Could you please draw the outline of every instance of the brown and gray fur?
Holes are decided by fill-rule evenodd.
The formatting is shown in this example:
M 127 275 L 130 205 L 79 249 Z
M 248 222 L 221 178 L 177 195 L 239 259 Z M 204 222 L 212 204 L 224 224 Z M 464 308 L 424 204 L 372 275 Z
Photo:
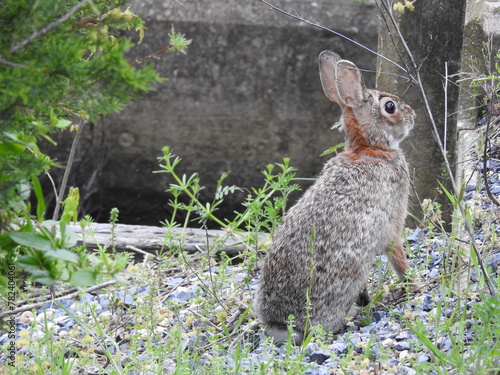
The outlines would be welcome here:
M 277 344 L 283 343 L 287 336 L 287 321 L 290 315 L 294 316 L 294 340 L 297 344 L 303 340 L 306 317 L 306 295 L 312 279 L 312 293 L 310 297 L 309 326 L 322 325 L 325 331 L 337 332 L 343 328 L 346 316 L 357 301 L 364 298 L 364 289 L 376 254 L 385 251 L 399 278 L 405 277 L 405 272 L 409 267 L 403 248 L 401 237 L 407 210 L 409 180 L 406 162 L 399 145 L 413 127 L 415 112 L 396 95 L 366 88 L 360 72 L 352 62 L 344 60 L 331 51 L 324 51 L 319 57 L 321 83 L 327 96 L 341 106 L 342 121 L 346 136 L 346 150 L 327 162 L 317 180 L 288 212 L 274 237 L 263 266 L 261 279 L 254 303 L 254 310 L 259 321 Z M 394 104 L 394 113 L 390 108 L 389 100 Z M 314 227 L 315 239 L 311 243 Z

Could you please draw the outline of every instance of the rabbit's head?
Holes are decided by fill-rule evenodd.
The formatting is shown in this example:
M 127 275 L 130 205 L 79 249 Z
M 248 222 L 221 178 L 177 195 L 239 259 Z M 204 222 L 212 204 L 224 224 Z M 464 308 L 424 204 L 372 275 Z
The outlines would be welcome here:
M 342 110 L 342 120 L 346 135 L 346 150 L 359 154 L 365 153 L 373 155 L 382 156 L 399 148 L 399 143 L 408 135 L 414 124 L 415 111 L 398 96 L 373 89 L 367 89 L 364 82 L 360 71 L 352 62 L 341 59 L 335 52 L 325 51 L 319 55 L 320 75 L 323 88 L 328 98 L 339 104 Z

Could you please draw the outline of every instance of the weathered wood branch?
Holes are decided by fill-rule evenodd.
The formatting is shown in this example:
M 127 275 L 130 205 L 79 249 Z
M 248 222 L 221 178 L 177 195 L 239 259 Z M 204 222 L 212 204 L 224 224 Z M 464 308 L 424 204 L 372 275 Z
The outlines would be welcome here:
M 170 229 L 159 227 L 135 225 L 118 224 L 114 227 L 110 224 L 94 223 L 83 231 L 78 224 L 69 226 L 76 232 L 81 244 L 85 243 L 89 248 L 97 248 L 97 244 L 114 248 L 118 251 L 130 251 L 130 247 L 134 247 L 149 253 L 155 254 L 161 251 L 169 251 L 173 247 L 180 248 L 189 253 L 200 253 L 208 252 L 212 255 L 218 255 L 223 252 L 230 256 L 235 256 L 244 251 L 247 246 L 246 241 L 251 234 L 244 232 L 228 232 L 221 230 L 209 230 L 194 228 L 178 228 Z M 269 234 L 259 234 L 256 248 L 260 248 L 259 243 L 266 243 L 271 240 Z

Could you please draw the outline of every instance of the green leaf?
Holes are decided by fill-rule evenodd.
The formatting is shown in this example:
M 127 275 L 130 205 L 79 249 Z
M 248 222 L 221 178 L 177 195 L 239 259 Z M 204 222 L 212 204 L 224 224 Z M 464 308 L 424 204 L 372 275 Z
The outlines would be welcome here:
M 447 356 L 423 333 L 414 326 L 408 321 L 406 320 L 407 325 L 410 329 L 427 348 L 429 350 L 440 360 L 454 365 L 456 361 L 451 358 Z
M 63 129 L 67 127 L 72 124 L 72 121 L 65 119 L 58 119 L 56 124 L 55 125 L 56 128 Z
M 457 206 L 458 202 L 457 198 L 446 189 L 443 184 L 439 181 L 437 181 L 440 187 L 445 194 L 448 198 L 449 200 L 453 205 L 455 207 Z
M 82 269 L 77 271 L 71 276 L 70 283 L 75 286 L 85 287 L 86 286 L 90 285 L 95 284 L 96 280 L 96 276 L 94 271 L 92 269 L 88 268 L 86 269 Z
M 73 229 L 61 221 L 60 224 L 60 228 L 62 240 L 61 246 L 64 247 L 68 248 L 76 246 L 78 239 Z
M 321 157 L 323 157 L 333 153 L 337 153 L 339 149 L 344 147 L 344 144 L 342 143 L 335 146 L 331 147 L 327 150 L 323 152 L 320 156 Z
M 121 256 L 114 262 L 115 266 L 115 268 L 118 272 L 122 271 L 126 267 L 129 262 L 129 260 L 128 256 Z
M 71 262 L 74 263 L 78 263 L 79 259 L 77 255 L 72 252 L 68 250 L 62 249 L 58 249 L 54 250 L 50 250 L 45 253 L 46 256 L 49 256 L 58 259 Z
M 30 274 L 34 281 L 35 280 L 45 285 L 52 285 L 56 283 L 56 280 L 51 273 L 51 272 L 43 268 L 43 264 L 40 263 L 40 259 L 38 259 L 33 256 L 21 256 L 17 261 L 18 266 Z
M 47 286 L 50 286 L 56 284 L 57 280 L 49 276 L 50 277 L 33 277 L 33 279 L 37 281 L 37 282 Z
M 118 283 L 123 285 L 128 284 L 128 282 L 126 278 L 121 275 L 120 273 L 117 273 L 113 274 L 113 277 Z
M 37 217 L 38 221 L 43 221 L 46 209 L 46 205 L 41 185 L 37 177 L 33 175 L 32 178 L 32 182 L 33 190 L 35 194 L 37 201 L 37 210 L 36 208 Z
M 0 143 L 0 154 L 5 154 L 18 155 L 22 153 L 25 149 L 25 146 L 18 143 L 12 142 L 2 142 L 4 143 Z
M 14 242 L 10 236 L 10 233 L 2 233 L 4 234 L 0 234 L 0 249 L 6 250 L 4 249 L 6 249 L 10 250 L 18 246 L 17 243 Z
M 37 250 L 44 251 L 48 251 L 53 249 L 52 241 L 41 235 L 37 234 L 33 232 L 15 232 L 10 234 L 11 239 L 17 243 L 21 245 L 29 247 Z

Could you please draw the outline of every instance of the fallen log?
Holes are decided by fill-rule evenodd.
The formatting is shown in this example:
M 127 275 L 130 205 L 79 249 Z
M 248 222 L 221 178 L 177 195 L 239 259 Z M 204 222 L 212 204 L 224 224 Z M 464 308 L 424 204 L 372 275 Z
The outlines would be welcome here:
M 83 228 L 75 224 L 69 225 L 77 235 L 80 244 L 84 244 L 89 248 L 94 249 L 101 245 L 117 251 L 128 251 L 132 248 L 136 248 L 148 253 L 155 254 L 177 249 L 181 249 L 189 253 L 209 253 L 217 256 L 223 252 L 232 257 L 236 256 L 248 248 L 250 236 L 255 237 L 255 244 L 252 244 L 252 248 L 257 249 L 263 247 L 258 244 L 267 244 L 270 240 L 270 235 L 265 233 L 256 235 L 246 232 L 232 232 L 220 230 L 193 228 L 167 228 L 150 226 L 118 224 L 114 226 L 108 223 L 93 223 L 88 227 Z

